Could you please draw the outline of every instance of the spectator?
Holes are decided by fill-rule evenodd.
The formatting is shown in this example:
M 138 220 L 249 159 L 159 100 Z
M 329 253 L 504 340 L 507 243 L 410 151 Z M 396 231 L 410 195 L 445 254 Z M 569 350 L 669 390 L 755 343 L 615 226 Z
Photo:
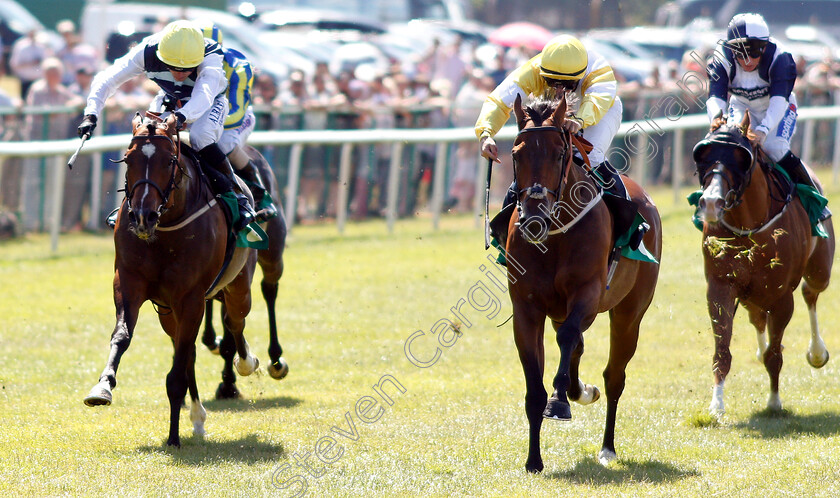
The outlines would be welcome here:
M 69 20 L 62 20 L 57 24 L 56 29 L 63 38 L 65 45 L 60 49 L 56 55 L 61 60 L 64 65 L 65 70 L 63 83 L 68 86 L 73 84 L 75 77 L 80 69 L 85 69 L 93 74 L 98 68 L 100 61 L 99 55 L 94 47 L 88 44 L 82 43 L 79 35 L 76 31 L 75 24 Z
M 26 107 L 60 107 L 82 105 L 83 99 L 75 95 L 61 83 L 63 75 L 63 66 L 60 60 L 54 57 L 48 57 L 41 62 L 40 70 L 44 77 L 32 83 L 26 99 Z M 40 192 L 51 192 L 52 175 L 42 179 L 37 167 L 30 167 L 43 163 L 43 159 L 33 159 L 34 163 L 24 171 L 24 192 L 28 193 L 24 203 L 24 226 L 29 229 L 43 226 L 43 214 L 49 212 L 48 205 L 53 199 L 40 197 Z M 65 112 L 53 114 L 33 114 L 27 116 L 25 137 L 30 140 L 57 140 L 69 138 L 73 115 Z M 70 195 L 81 196 L 86 192 L 76 191 Z M 69 225 L 62 223 L 64 229 L 72 228 L 73 223 Z M 65 203 L 70 199 L 65 194 Z M 42 181 L 46 183 L 42 189 Z
M 20 86 L 21 90 L 20 95 L 22 100 L 26 100 L 31 86 L 35 81 L 42 77 L 42 62 L 51 54 L 51 50 L 41 38 L 40 34 L 37 30 L 33 29 L 25 36 L 16 41 L 12 47 L 9 63 L 12 73 L 20 82 Z
M 464 142 L 458 144 L 455 156 L 454 169 L 449 196 L 449 204 L 453 206 L 453 210 L 460 212 L 467 212 L 471 210 L 474 198 L 479 156 L 473 143 Z M 457 127 L 468 127 L 473 125 L 475 118 L 480 112 L 484 99 L 496 86 L 494 79 L 479 70 L 473 70 L 465 83 L 455 97 L 451 114 L 452 124 Z

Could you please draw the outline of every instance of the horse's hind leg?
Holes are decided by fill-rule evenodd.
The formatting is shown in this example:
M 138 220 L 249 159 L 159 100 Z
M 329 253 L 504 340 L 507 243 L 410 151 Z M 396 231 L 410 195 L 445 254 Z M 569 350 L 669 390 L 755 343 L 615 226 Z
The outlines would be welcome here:
M 240 376 L 247 376 L 253 373 L 259 366 L 259 359 L 251 353 L 244 336 L 245 318 L 250 311 L 251 305 L 250 280 L 242 272 L 224 291 L 224 308 L 223 319 L 225 328 L 229 330 L 233 336 L 238 356 L 234 358 L 234 365 Z
M 744 306 L 748 313 L 750 322 L 752 323 L 756 330 L 757 345 L 756 358 L 763 363 L 764 354 L 768 347 L 768 343 L 766 331 L 766 327 L 768 312 L 754 305 L 746 304 L 745 302 Z
M 283 351 L 277 336 L 276 313 L 275 308 L 278 286 L 277 280 L 271 281 L 264 278 L 261 284 L 261 290 L 267 306 L 269 323 L 269 346 L 268 351 L 271 362 L 268 368 L 268 372 L 271 377 L 277 380 L 283 379 L 288 374 L 289 368 L 286 360 L 282 357 Z
M 529 423 L 529 446 L 526 470 L 532 473 L 537 473 L 543 471 L 543 463 L 540 450 L 540 431 L 547 400 L 547 393 L 543 384 L 544 360 L 544 348 L 543 344 L 545 316 L 539 317 L 529 317 L 515 309 L 514 314 L 514 338 L 526 380 L 525 410 Z
M 820 368 L 826 364 L 829 358 L 829 354 L 821 337 L 817 318 L 816 305 L 819 294 L 828 287 L 833 260 L 834 250 L 833 225 L 828 221 L 823 223 L 830 236 L 829 239 L 818 239 L 816 246 L 809 259 L 801 288 L 802 294 L 808 308 L 811 330 L 811 337 L 806 357 L 809 364 L 815 368 Z
M 190 356 L 188 360 L 187 373 L 188 390 L 191 400 L 190 418 L 193 425 L 194 434 L 201 437 L 205 435 L 204 423 L 206 420 L 206 412 L 200 400 L 197 387 L 195 375 L 195 369 L 196 349 L 193 345 Z
M 224 364 L 222 372 L 222 381 L 217 388 L 216 395 L 216 399 L 235 399 L 240 397 L 240 393 L 236 385 L 236 376 L 233 369 L 233 363 L 236 352 L 236 344 L 232 333 L 223 321 L 223 335 L 219 346 L 220 356 L 224 359 Z M 222 302 L 222 317 L 226 314 L 225 304 Z
M 217 355 L 220 354 L 219 349 L 220 339 L 217 338 L 215 330 L 213 326 L 213 299 L 206 300 L 205 309 L 205 322 L 204 320 L 205 327 L 202 336 L 202 342 L 210 352 Z

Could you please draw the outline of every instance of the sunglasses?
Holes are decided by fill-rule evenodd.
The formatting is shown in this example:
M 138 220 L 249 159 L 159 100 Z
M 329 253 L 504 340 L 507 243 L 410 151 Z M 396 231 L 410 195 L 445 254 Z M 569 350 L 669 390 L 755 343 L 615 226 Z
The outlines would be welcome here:
M 747 59 L 756 59 L 761 56 L 765 48 L 765 44 L 736 42 L 737 43 L 727 43 L 728 47 L 732 50 L 736 59 L 746 60 Z
M 546 84 L 550 87 L 557 89 L 562 89 L 565 91 L 571 91 L 575 90 L 578 84 L 578 80 L 563 80 L 548 78 L 544 77 Z

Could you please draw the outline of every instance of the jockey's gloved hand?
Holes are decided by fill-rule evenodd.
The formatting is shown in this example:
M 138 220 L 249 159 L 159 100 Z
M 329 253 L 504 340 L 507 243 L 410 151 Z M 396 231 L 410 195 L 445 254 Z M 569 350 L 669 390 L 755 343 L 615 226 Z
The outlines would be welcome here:
M 78 135 L 81 139 L 84 135 L 91 136 L 93 132 L 96 127 L 97 121 L 97 116 L 90 114 L 84 116 L 83 120 L 78 128 Z
M 186 122 L 186 118 L 183 114 L 179 112 L 175 112 L 174 115 L 176 119 L 176 122 L 177 130 L 181 130 L 184 129 Z

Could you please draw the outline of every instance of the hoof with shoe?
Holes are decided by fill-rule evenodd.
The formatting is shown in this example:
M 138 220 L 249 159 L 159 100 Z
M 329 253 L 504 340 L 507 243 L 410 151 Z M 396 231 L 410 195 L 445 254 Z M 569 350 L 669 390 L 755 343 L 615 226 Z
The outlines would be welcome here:
M 259 362 L 258 358 L 249 354 L 247 358 L 243 359 L 238 356 L 234 358 L 234 365 L 239 375 L 244 376 L 249 376 L 259 368 Z
M 238 389 L 234 383 L 228 384 L 221 382 L 218 387 L 215 395 L 217 400 L 228 399 L 238 399 L 242 397 Z
M 616 460 L 617 456 L 614 451 L 606 448 L 602 448 L 598 455 L 598 460 L 601 465 L 605 466 Z
M 543 418 L 563 421 L 571 421 L 571 411 L 570 404 L 557 398 L 553 397 L 549 399 L 543 414 Z
M 102 381 L 94 387 L 84 399 L 85 406 L 109 406 L 112 402 L 112 393 L 109 385 L 107 381 Z
M 826 365 L 828 361 L 830 356 L 827 350 L 824 356 L 815 358 L 809 350 L 806 354 L 807 363 L 814 368 L 821 368 Z
M 268 372 L 271 377 L 277 380 L 280 380 L 286 377 L 289 371 L 288 365 L 285 359 L 281 357 L 278 361 L 272 364 L 268 368 Z

